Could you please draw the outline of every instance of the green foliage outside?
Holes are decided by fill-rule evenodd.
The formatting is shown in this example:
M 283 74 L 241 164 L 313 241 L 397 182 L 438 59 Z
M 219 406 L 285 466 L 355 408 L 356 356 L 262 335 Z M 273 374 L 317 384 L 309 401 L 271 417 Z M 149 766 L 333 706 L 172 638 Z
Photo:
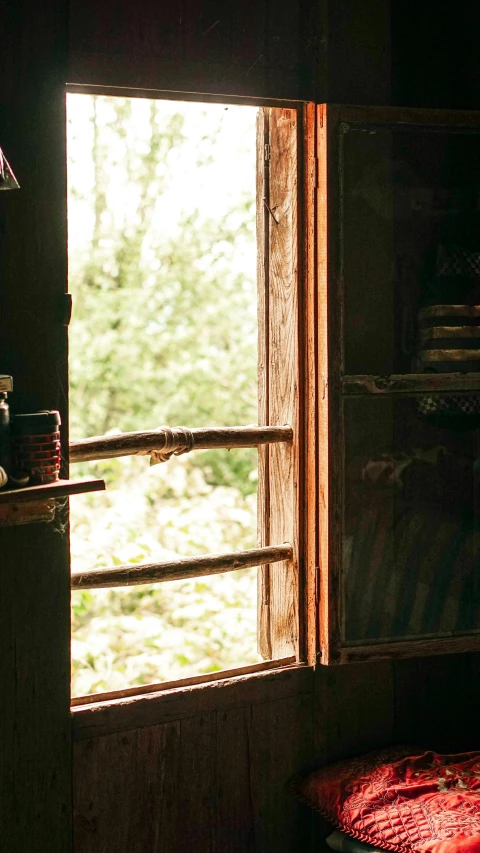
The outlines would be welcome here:
M 155 428 L 163 424 L 197 426 L 256 423 L 256 357 L 254 111 L 249 108 L 229 108 L 69 95 L 69 279 L 75 307 L 70 329 L 71 401 L 71 435 L 75 438 L 110 432 Z M 73 566 L 75 570 L 249 547 L 256 542 L 256 450 L 200 452 L 150 468 L 147 459 L 131 458 L 74 466 L 73 475 L 92 473 L 106 478 L 107 493 L 76 498 L 71 504 Z M 174 678 L 256 661 L 255 569 L 224 576 L 121 590 L 92 591 L 73 594 L 72 675 L 74 695 Z

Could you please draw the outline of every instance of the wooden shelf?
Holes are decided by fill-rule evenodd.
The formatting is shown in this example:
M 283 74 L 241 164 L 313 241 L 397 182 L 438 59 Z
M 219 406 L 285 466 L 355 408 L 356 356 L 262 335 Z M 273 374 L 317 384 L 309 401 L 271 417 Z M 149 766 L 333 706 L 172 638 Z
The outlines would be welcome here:
M 341 380 L 341 391 L 348 396 L 365 396 L 372 395 L 379 396 L 391 394 L 409 396 L 421 395 L 427 393 L 474 392 L 480 392 L 480 373 L 456 373 L 399 374 L 386 376 L 356 375 L 344 375 Z
M 96 491 L 101 491 L 105 490 L 105 483 L 102 479 L 88 478 L 76 480 L 59 480 L 53 483 L 42 485 L 31 486 L 15 489 L 7 489 L 0 491 L 0 505 L 25 503 L 35 501 L 39 501 Z

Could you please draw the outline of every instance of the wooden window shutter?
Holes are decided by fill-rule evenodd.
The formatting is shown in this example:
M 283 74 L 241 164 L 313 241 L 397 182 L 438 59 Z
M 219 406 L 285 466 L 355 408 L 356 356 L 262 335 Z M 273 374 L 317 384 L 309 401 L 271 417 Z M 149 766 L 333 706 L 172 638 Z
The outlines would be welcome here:
M 289 542 L 293 547 L 293 559 L 259 568 L 258 603 L 258 638 L 260 654 L 266 659 L 301 655 L 299 545 L 301 521 L 300 510 L 300 479 L 299 460 L 301 427 L 299 413 L 299 287 L 300 275 L 298 218 L 299 196 L 299 111 L 295 109 L 266 108 L 259 110 L 257 130 L 257 219 L 259 362 L 259 425 L 291 425 L 294 432 L 293 443 L 259 447 L 259 481 L 258 514 L 259 542 L 263 545 Z

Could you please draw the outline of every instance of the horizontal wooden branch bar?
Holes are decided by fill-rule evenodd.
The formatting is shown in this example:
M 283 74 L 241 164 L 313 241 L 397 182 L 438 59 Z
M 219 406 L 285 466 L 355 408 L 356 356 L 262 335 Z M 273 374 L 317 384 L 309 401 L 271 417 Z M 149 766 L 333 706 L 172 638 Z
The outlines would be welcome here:
M 278 562 L 291 559 L 293 554 L 292 545 L 284 544 L 277 546 L 270 546 L 238 552 L 221 554 L 208 554 L 200 557 L 184 558 L 167 562 L 148 564 L 126 565 L 71 574 L 71 589 L 109 588 L 161 582 L 223 573 L 245 568 Z
M 163 450 L 166 446 L 168 438 L 168 430 L 159 429 L 152 431 L 131 432 L 115 435 L 102 435 L 70 443 L 70 463 L 104 459 Z M 290 442 L 294 436 L 291 426 L 238 426 L 240 427 L 196 428 L 191 430 L 193 437 L 193 449 L 252 447 L 267 443 Z M 174 450 L 175 446 L 170 444 L 169 449 Z M 178 448 L 184 446 L 179 441 Z
M 344 394 L 350 396 L 363 396 L 372 395 L 379 396 L 392 394 L 405 396 L 432 393 L 480 391 L 480 373 L 476 372 L 466 373 L 454 372 L 456 373 L 437 373 L 403 374 L 385 376 L 357 375 L 343 376 L 341 383 L 341 387 Z

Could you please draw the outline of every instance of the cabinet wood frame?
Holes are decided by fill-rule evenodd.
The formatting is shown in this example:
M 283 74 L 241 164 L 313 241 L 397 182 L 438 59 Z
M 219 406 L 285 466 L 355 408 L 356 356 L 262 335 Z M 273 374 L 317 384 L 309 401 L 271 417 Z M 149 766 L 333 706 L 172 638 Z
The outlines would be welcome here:
M 446 391 L 480 390 L 480 375 L 453 373 L 435 376 L 400 374 L 385 377 L 346 374 L 344 363 L 344 291 L 341 273 L 341 181 L 339 164 L 342 124 L 384 127 L 424 127 L 480 131 L 480 112 L 388 107 L 367 107 L 318 104 L 316 109 L 317 157 L 316 228 L 318 288 L 317 334 L 318 340 L 316 367 L 319 383 L 317 411 L 319 433 L 317 463 L 319 490 L 318 518 L 320 577 L 318 654 L 321 664 L 328 665 L 382 659 L 390 659 L 480 650 L 480 633 L 433 637 L 370 641 L 345 645 L 345 581 L 343 571 L 343 541 L 345 442 L 343 400 L 353 396 L 387 397 Z

